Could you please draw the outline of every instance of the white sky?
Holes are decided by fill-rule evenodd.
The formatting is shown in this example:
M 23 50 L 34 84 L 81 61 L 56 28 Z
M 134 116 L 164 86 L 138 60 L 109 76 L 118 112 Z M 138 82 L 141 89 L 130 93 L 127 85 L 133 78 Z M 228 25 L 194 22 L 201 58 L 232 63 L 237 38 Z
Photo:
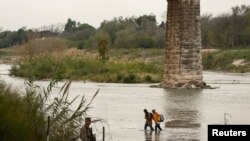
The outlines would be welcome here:
M 99 27 L 100 23 L 104 20 L 110 20 L 115 17 L 124 16 L 122 17 L 133 16 L 139 16 L 145 14 L 153 14 L 157 16 L 158 23 L 163 20 L 162 16 L 167 9 L 167 4 L 166 0 L 0 0 L 0 27 L 6 30 L 16 30 L 21 27 L 26 26 L 29 28 L 37 28 L 46 25 L 61 23 L 66 23 L 67 19 L 70 18 L 74 20 L 79 21 L 82 23 L 87 23 L 96 27 Z M 233 6 L 245 4 L 250 6 L 250 0 L 201 0 L 201 13 L 211 13 L 214 15 L 230 12 L 231 7 Z

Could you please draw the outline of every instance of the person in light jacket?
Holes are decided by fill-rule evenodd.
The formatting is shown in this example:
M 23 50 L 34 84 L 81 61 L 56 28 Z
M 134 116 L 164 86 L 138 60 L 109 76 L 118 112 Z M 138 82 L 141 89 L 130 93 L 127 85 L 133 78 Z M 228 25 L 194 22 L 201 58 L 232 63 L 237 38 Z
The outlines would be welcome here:
M 153 115 L 153 119 L 155 123 L 155 131 L 157 131 L 157 127 L 160 131 L 162 130 L 160 126 L 160 116 L 156 111 L 154 108 L 152 111 Z

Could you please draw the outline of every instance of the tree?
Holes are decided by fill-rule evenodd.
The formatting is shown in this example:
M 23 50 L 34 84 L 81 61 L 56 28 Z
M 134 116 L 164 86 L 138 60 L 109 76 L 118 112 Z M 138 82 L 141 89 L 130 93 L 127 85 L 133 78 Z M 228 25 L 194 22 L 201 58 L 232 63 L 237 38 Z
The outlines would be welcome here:
M 159 28 L 165 28 L 166 24 L 163 20 L 159 26 Z
M 211 47 L 209 46 L 227 49 L 228 48 L 232 48 L 250 45 L 250 6 L 247 6 L 244 5 L 240 6 L 232 7 L 232 13 L 224 14 L 220 15 L 216 17 L 212 17 L 210 14 L 206 14 L 201 17 L 202 39 L 203 47 Z
M 108 33 L 111 39 L 111 43 L 112 45 L 115 41 L 116 37 L 116 32 L 120 30 L 121 29 L 121 25 L 118 21 L 114 20 L 115 21 L 104 21 L 101 23 L 100 30 L 102 30 L 102 31 L 107 33 L 107 35 Z
M 209 35 L 208 31 L 209 33 L 210 23 L 212 18 L 212 14 L 205 14 L 201 16 L 201 26 L 202 40 L 202 44 L 203 48 L 208 48 L 209 46 L 209 40 L 208 35 Z
M 38 27 L 38 31 L 41 31 L 39 32 L 44 31 L 45 31 L 49 32 L 54 35 L 57 35 L 61 33 L 65 30 L 65 25 L 63 24 L 57 23 L 59 24 L 53 24 L 45 26 L 43 26 L 39 28 Z
M 247 42 L 245 36 L 246 36 L 245 31 L 248 31 L 248 29 L 250 25 L 249 20 L 250 10 L 250 6 L 243 5 L 241 6 L 232 7 L 231 24 L 230 29 L 231 27 L 232 35 L 232 47 L 237 46 L 243 45 Z
M 75 31 L 77 24 L 76 26 L 76 21 L 72 20 L 69 18 L 67 21 L 67 22 L 64 29 L 65 32 L 71 32 Z
M 149 21 L 155 24 L 156 26 L 157 21 L 156 23 L 156 19 L 155 15 L 144 15 L 142 16 L 141 16 L 135 19 L 136 23 L 140 26 L 144 25 L 142 24 Z
M 121 30 L 119 30 L 116 34 L 116 39 L 114 43 L 114 46 L 117 48 L 131 48 L 136 47 L 137 40 L 136 37 L 137 34 L 136 27 L 135 28 L 132 24 L 131 26 L 127 26 L 125 29 Z
M 107 33 L 101 32 L 100 32 L 96 34 L 95 38 L 98 44 L 98 51 L 100 56 L 103 60 L 107 58 L 107 54 L 110 43 L 110 37 Z
M 156 30 L 155 35 L 156 41 L 155 42 L 155 46 L 159 48 L 164 48 L 165 47 L 166 35 L 166 31 L 165 33 L 166 29 L 165 24 L 163 21 Z
M 154 35 L 157 27 L 157 23 L 155 15 L 143 15 L 136 19 L 135 20 L 139 27 L 141 31 L 142 31 L 148 34 Z
M 84 23 L 82 24 L 78 22 L 77 30 L 82 30 L 91 29 L 95 30 L 96 29 L 92 26 L 86 23 Z
M 95 34 L 96 30 L 94 27 L 88 24 L 84 24 L 86 23 L 82 24 L 78 24 L 78 27 L 76 27 L 75 31 L 70 33 L 71 34 L 66 35 L 68 34 L 65 34 L 68 39 L 76 41 L 79 40 L 86 40 L 91 36 Z
M 138 34 L 137 38 L 138 42 L 137 41 L 138 46 L 137 44 L 138 47 L 146 48 L 150 48 L 154 46 L 154 41 L 153 37 L 143 33 L 139 34 Z
M 24 28 L 20 28 L 17 32 L 19 36 L 19 41 L 18 42 L 19 44 L 26 43 L 28 40 L 26 34 L 26 27 L 22 27 Z

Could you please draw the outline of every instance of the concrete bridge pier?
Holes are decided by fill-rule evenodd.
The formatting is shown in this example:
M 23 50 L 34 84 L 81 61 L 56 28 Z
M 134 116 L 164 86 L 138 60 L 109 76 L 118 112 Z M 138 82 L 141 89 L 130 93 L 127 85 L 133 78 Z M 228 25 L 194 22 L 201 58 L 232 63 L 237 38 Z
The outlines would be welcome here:
M 192 88 L 203 87 L 206 85 L 203 81 L 202 70 L 202 60 L 201 51 L 202 47 L 201 40 L 201 35 L 200 12 L 200 0 L 167 0 L 168 4 L 167 15 L 166 54 L 165 65 L 164 79 L 163 80 L 162 86 L 166 88 Z

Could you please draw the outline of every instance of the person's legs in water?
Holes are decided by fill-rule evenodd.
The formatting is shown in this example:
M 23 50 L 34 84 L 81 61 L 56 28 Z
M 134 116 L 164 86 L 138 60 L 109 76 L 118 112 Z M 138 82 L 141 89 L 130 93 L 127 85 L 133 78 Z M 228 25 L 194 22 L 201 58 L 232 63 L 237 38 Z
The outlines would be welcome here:
M 159 129 L 162 130 L 161 126 L 160 128 L 160 123 L 159 125 Z
M 147 124 L 145 122 L 144 129 L 145 131 L 147 128 Z
M 154 128 L 152 127 L 152 123 L 150 126 L 151 131 L 154 131 Z
M 155 126 L 155 131 L 157 131 L 157 127 L 160 131 L 162 130 L 159 123 L 156 123 Z
M 161 128 L 159 123 L 158 122 L 158 127 L 161 131 L 163 129 Z

